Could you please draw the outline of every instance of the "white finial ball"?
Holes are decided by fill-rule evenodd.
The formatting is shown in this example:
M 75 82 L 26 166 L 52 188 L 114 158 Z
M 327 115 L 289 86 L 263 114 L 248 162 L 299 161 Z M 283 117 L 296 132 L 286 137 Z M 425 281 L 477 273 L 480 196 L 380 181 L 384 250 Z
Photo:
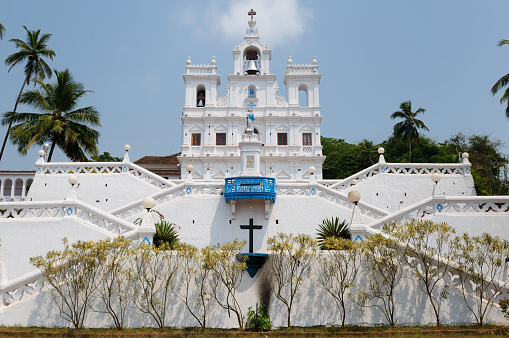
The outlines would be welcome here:
M 154 208 L 155 204 L 155 200 L 152 197 L 148 196 L 149 197 L 145 197 L 142 201 L 142 204 L 143 208 L 148 209 L 150 209 Z
M 194 171 L 194 166 L 191 164 L 190 164 L 186 166 L 186 171 L 187 169 L 188 173 L 190 173 Z
M 38 151 L 38 155 L 41 157 L 45 156 L 45 151 L 41 149 L 41 150 Z
M 311 166 L 308 168 L 308 172 L 312 175 L 316 173 L 316 168 L 314 166 Z
M 378 153 L 380 154 L 384 154 L 385 150 L 383 147 L 379 147 L 378 149 Z
M 431 176 L 432 181 L 436 183 L 437 183 L 441 180 L 441 176 L 440 174 L 435 172 L 435 174 L 434 172 Z
M 360 199 L 360 193 L 357 191 L 353 190 L 348 193 L 348 198 L 351 203 L 357 203 Z
M 126 151 L 129 151 L 131 148 L 129 144 L 127 144 L 124 146 L 124 150 Z
M 462 158 L 467 159 L 469 158 L 469 154 L 466 152 L 465 151 L 462 155 Z
M 75 175 L 70 175 L 68 178 L 68 182 L 72 185 L 74 185 L 78 183 L 78 177 Z

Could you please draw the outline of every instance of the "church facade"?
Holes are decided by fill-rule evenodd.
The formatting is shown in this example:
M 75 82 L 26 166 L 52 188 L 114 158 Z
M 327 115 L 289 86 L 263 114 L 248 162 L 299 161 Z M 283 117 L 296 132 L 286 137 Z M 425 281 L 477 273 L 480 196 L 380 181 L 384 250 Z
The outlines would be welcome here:
M 186 167 L 190 164 L 194 166 L 193 179 L 223 179 L 230 176 L 237 176 L 240 171 L 240 155 L 239 144 L 247 124 L 247 109 L 253 110 L 254 118 L 254 133 L 258 134 L 262 147 L 260 157 L 260 175 L 282 180 L 293 180 L 309 177 L 308 169 L 311 165 L 317 169 L 316 176 L 322 179 L 322 165 L 325 159 L 320 142 L 320 126 L 322 119 L 319 97 L 320 77 L 316 56 L 308 65 L 295 65 L 289 56 L 284 82 L 286 89 L 286 98 L 278 94 L 279 86 L 275 74 L 271 73 L 270 64 L 272 53 L 271 48 L 261 42 L 255 20 L 251 19 L 242 43 L 233 48 L 233 73 L 228 75 L 226 85 L 226 95 L 218 97 L 218 87 L 221 83 L 214 57 L 209 65 L 193 65 L 189 56 L 186 66 L 186 72 L 183 77 L 185 85 L 185 101 L 182 114 L 183 138 L 179 160 L 181 164 L 181 177 L 187 176 Z M 304 98 L 299 104 L 299 91 Z

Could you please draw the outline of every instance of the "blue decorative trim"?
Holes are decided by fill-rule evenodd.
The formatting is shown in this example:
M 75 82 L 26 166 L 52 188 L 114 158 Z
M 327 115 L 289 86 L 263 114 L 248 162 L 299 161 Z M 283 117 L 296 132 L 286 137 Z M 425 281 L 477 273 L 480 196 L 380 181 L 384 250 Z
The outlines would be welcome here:
M 465 170 L 466 174 L 470 174 L 470 168 L 466 168 Z
M 380 173 L 384 173 L 386 169 L 384 168 L 386 167 L 381 167 L 380 171 L 382 172 Z
M 275 186 L 275 179 L 267 177 L 234 177 L 225 179 L 225 187 L 224 191 L 225 201 L 227 202 L 234 199 L 265 199 L 275 201 L 276 197 Z
M 125 165 L 122 170 L 123 172 L 127 172 L 128 169 Z
M 141 243 L 141 244 L 145 244 L 144 243 L 148 245 L 151 245 L 151 243 L 149 239 L 147 238 L 149 237 L 145 237 Z
M 443 209 L 443 206 L 439 203 L 437 206 L 437 209 L 440 213 Z
M 36 172 L 38 173 L 36 174 L 40 174 L 41 172 L 41 168 L 38 168 Z
M 186 192 L 189 196 L 192 192 L 192 189 L 189 187 L 187 187 Z
M 67 215 L 71 216 L 73 212 L 73 210 L 70 206 L 66 211 Z
M 237 259 L 242 262 L 243 261 L 247 262 L 246 263 L 247 268 L 246 270 L 252 279 L 253 278 L 254 278 L 258 270 L 263 266 L 265 262 L 268 257 L 268 254 L 258 253 L 242 253 L 238 255 L 237 254 Z
M 256 104 L 252 103 L 254 102 L 249 102 L 251 103 L 247 104 L 247 107 L 256 107 Z
M 359 235 L 358 234 L 354 241 L 355 242 L 359 240 L 362 242 L 363 242 L 363 240 L 361 236 Z
M 311 189 L 311 194 L 314 195 L 316 194 L 316 189 L 314 188 Z

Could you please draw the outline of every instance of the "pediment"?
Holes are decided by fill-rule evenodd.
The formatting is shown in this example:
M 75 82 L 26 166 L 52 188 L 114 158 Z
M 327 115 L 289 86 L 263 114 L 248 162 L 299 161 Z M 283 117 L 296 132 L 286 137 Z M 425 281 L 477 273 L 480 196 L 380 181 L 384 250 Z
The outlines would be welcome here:
M 313 132 L 314 130 L 314 128 L 308 124 L 305 125 L 300 128 L 299 129 L 300 132 Z
M 227 132 L 228 130 L 226 126 L 225 128 L 225 126 L 221 124 L 217 126 L 214 129 L 215 132 Z
M 190 132 L 198 131 L 202 131 L 204 130 L 203 127 L 202 127 L 199 125 L 196 124 L 194 125 L 190 128 L 189 129 Z
M 218 171 L 217 172 L 213 174 L 211 178 L 215 180 L 221 180 L 225 178 L 225 173 L 220 170 Z
M 289 130 L 289 128 L 285 125 L 283 124 L 278 125 L 275 129 L 276 131 L 281 132 L 288 132 Z
M 291 177 L 286 171 L 282 170 L 276 174 L 276 178 L 280 180 L 289 180 Z

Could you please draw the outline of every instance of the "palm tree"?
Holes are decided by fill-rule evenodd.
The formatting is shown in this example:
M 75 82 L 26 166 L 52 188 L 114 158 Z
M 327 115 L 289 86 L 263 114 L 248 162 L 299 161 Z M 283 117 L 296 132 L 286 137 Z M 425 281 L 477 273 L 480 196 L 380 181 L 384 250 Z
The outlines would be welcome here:
M 377 149 L 373 142 L 369 140 L 365 139 L 362 140 L 357 146 L 358 152 L 357 157 L 361 158 L 360 159 L 360 164 L 363 166 L 368 166 L 374 164 L 373 157 L 376 157 L 377 151 Z M 371 162 L 371 164 L 368 163 Z
M 6 30 L 4 26 L 0 23 L 0 39 L 3 39 L 3 34 L 4 34 Z
M 45 142 L 50 142 L 51 146 L 48 158 L 50 162 L 56 145 L 73 161 L 87 161 L 86 153 L 96 156 L 99 152 L 97 147 L 99 132 L 88 126 L 100 126 L 99 113 L 94 107 L 76 108 L 79 99 L 90 91 L 84 89 L 84 85 L 74 80 L 68 69 L 60 72 L 55 70 L 55 74 L 57 78 L 57 83 L 45 84 L 39 79 L 33 80 L 40 85 L 40 89 L 27 91 L 21 95 L 20 102 L 29 105 L 42 113 L 17 113 L 13 112 L 3 113 L 2 125 L 17 123 L 12 128 L 10 137 L 13 143 L 17 144 L 19 153 L 26 155 L 29 148 L 37 144 L 41 145 Z
M 416 118 L 417 115 L 426 111 L 422 108 L 417 109 L 414 113 L 412 110 L 412 105 L 411 101 L 401 102 L 400 110 L 395 112 L 391 115 L 391 119 L 401 118 L 404 120 L 394 125 L 394 136 L 401 138 L 405 138 L 407 143 L 409 147 L 409 162 L 411 162 L 411 155 L 412 141 L 417 141 L 419 134 L 418 129 L 424 129 L 430 131 L 425 124 L 420 120 Z
M 51 69 L 42 57 L 48 57 L 52 60 L 55 55 L 54 51 L 47 48 L 47 42 L 51 36 L 51 34 L 43 34 L 40 36 L 40 30 L 34 31 L 29 31 L 24 25 L 23 27 L 27 33 L 26 42 L 19 39 L 11 39 L 10 41 L 15 43 L 19 51 L 7 57 L 5 64 L 10 67 L 8 71 L 10 71 L 16 65 L 22 62 L 27 61 L 25 65 L 25 78 L 15 104 L 13 111 L 15 113 L 22 93 L 24 89 L 25 85 L 29 85 L 31 80 L 37 78 L 43 80 L 46 76 L 51 77 L 52 73 Z M 0 161 L 1 161 L 12 124 L 9 124 L 2 146 L 0 153 Z
M 492 94 L 495 95 L 500 90 L 504 87 L 506 87 L 509 81 L 509 74 L 506 74 L 498 80 L 495 84 L 491 89 Z M 503 95 L 500 100 L 501 105 L 502 104 L 507 101 L 508 105 L 505 111 L 507 119 L 508 117 L 509 119 L 509 86 L 505 91 Z M 509 44 L 509 40 L 501 40 L 498 44 L 499 48 L 500 47 L 506 44 Z

